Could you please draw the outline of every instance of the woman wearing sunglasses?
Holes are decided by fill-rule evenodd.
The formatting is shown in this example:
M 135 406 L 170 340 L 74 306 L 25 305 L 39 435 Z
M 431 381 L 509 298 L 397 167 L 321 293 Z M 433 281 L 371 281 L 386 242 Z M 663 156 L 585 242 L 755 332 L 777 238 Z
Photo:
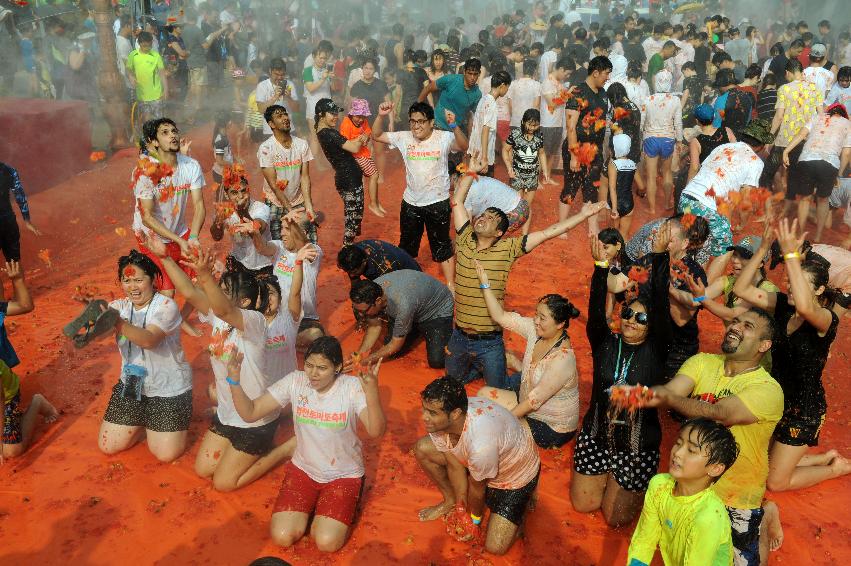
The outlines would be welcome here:
M 605 258 L 604 244 L 595 236 L 591 236 L 591 250 L 596 265 L 591 283 L 586 330 L 591 347 L 594 367 L 591 404 L 583 420 L 574 454 L 574 473 L 570 488 L 571 501 L 576 511 L 588 513 L 601 509 L 608 525 L 617 527 L 631 522 L 640 510 L 648 483 L 657 470 L 660 454 L 661 430 L 656 409 L 640 409 L 633 412 L 617 411 L 610 407 L 608 391 L 612 385 L 655 385 L 665 383 L 665 360 L 673 337 L 669 307 L 670 259 L 668 249 L 671 233 L 670 223 L 664 223 L 657 233 L 653 244 L 652 279 L 648 288 L 649 296 L 641 295 L 625 302 L 622 308 L 620 333 L 610 329 L 606 319 L 606 282 L 609 266 Z

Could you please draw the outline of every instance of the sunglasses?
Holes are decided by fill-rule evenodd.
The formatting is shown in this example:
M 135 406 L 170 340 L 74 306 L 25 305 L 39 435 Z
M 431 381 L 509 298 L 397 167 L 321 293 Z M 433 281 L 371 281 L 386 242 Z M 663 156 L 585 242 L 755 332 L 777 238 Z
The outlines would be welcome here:
M 630 320 L 634 318 L 635 322 L 641 325 L 648 325 L 648 314 L 645 312 L 638 312 L 634 311 L 631 307 L 624 307 L 621 312 L 621 320 Z

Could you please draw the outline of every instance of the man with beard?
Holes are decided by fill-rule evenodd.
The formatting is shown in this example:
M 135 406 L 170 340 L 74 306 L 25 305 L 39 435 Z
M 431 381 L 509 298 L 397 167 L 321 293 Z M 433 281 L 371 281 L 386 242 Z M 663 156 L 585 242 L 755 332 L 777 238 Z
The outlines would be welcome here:
M 765 512 L 762 507 L 768 472 L 768 450 L 773 431 L 783 412 L 784 400 L 781 387 L 761 365 L 762 358 L 771 348 L 775 330 L 772 316 L 761 309 L 753 308 L 735 317 L 727 329 L 721 346 L 722 354 L 697 354 L 685 362 L 675 377 L 666 385 L 653 388 L 654 398 L 645 405 L 652 408 L 666 406 L 690 418 L 701 417 L 713 419 L 729 427 L 740 448 L 740 455 L 736 462 L 713 486 L 723 502 L 730 514 L 736 565 L 759 565 L 760 545 L 760 526 Z M 773 525 L 769 524 L 762 532 L 766 544 Z

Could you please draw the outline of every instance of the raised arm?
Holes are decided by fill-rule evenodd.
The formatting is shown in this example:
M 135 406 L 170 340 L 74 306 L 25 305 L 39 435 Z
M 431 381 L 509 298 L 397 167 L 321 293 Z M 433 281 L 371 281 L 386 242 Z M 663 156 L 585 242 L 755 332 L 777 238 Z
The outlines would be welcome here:
M 648 314 L 648 339 L 654 341 L 657 354 L 662 359 L 667 357 L 668 350 L 673 340 L 673 331 L 670 313 L 670 257 L 667 250 L 670 240 L 670 222 L 664 222 L 656 233 L 653 244 L 651 287 L 652 304 Z
M 802 258 L 800 252 L 807 233 L 799 234 L 797 220 L 790 226 L 788 220 L 784 218 L 780 222 L 776 232 L 781 249 L 784 254 L 786 270 L 788 275 L 791 293 L 794 299 L 796 312 L 821 333 L 826 333 L 832 324 L 834 316 L 830 310 L 819 305 L 808 281 L 801 267 Z
M 279 403 L 270 393 L 265 392 L 256 399 L 249 398 L 242 388 L 240 383 L 241 367 L 243 356 L 242 352 L 235 352 L 230 358 L 227 365 L 231 396 L 236 410 L 242 420 L 250 424 L 281 408 Z
M 386 144 L 391 144 L 391 140 L 383 130 L 383 120 L 379 119 L 376 119 L 372 128 L 372 140 Z M 387 102 L 382 102 L 378 107 L 379 118 L 385 116 L 391 115 L 394 109 L 393 103 Z
M 294 321 L 299 321 L 302 315 L 302 307 L 301 292 L 303 283 L 304 273 L 303 265 L 305 261 L 312 263 L 316 258 L 318 254 L 316 247 L 312 243 L 307 243 L 297 252 L 288 301 L 288 308 Z
M 771 242 L 771 233 L 768 222 L 766 227 L 761 244 L 759 248 L 743 268 L 736 281 L 733 287 L 732 292 L 753 306 L 766 310 L 773 313 L 776 305 L 776 293 L 760 289 L 753 285 L 754 278 L 770 248 Z
M 454 135 L 454 143 L 460 153 L 466 152 L 469 146 L 468 140 L 461 127 L 458 127 L 455 114 L 446 108 L 444 111 L 446 120 Z M 484 158 L 486 162 L 486 156 Z
M 451 206 L 454 224 L 456 231 L 461 229 L 470 219 L 469 215 L 464 205 L 468 193 L 474 178 L 472 175 L 463 175 L 456 183 L 454 192 L 452 197 Z
M 201 290 L 195 287 L 192 281 L 189 277 L 168 254 L 164 243 L 157 237 L 140 231 L 135 233 L 140 242 L 160 259 L 167 275 L 174 285 L 177 292 L 184 296 L 189 303 L 199 312 L 205 314 L 209 312 L 210 304 L 206 294 Z
M 508 318 L 502 306 L 494 294 L 490 287 L 488 275 L 484 268 L 478 260 L 474 260 L 477 273 L 488 312 L 492 320 L 504 328 L 507 324 Z
M 555 223 L 543 230 L 534 232 L 528 235 L 526 240 L 525 251 L 530 252 L 541 243 L 565 233 L 579 225 L 587 219 L 593 216 L 606 207 L 607 203 L 603 200 L 596 203 L 585 203 L 580 211 L 576 214 L 560 222 Z
M 234 305 L 221 289 L 218 282 L 212 274 L 213 257 L 210 251 L 199 248 L 193 249 L 193 253 L 184 259 L 184 263 L 196 272 L 198 283 L 209 300 L 209 306 L 216 316 L 240 331 L 246 329 L 241 309 Z
M 595 265 L 591 281 L 588 308 L 588 318 L 586 326 L 586 333 L 593 352 L 611 332 L 608 325 L 606 314 L 607 281 L 609 270 L 608 262 L 605 258 L 604 244 L 598 239 L 597 235 L 590 235 L 591 252 Z
M 31 312 L 34 308 L 34 303 L 25 281 L 23 272 L 18 261 L 6 261 L 5 270 L 12 283 L 13 293 L 13 297 L 8 302 L 5 315 L 9 316 L 13 316 L 25 314 Z
M 361 411 L 359 415 L 360 420 L 370 438 L 379 438 L 384 434 L 386 427 L 386 420 L 380 400 L 378 384 L 378 375 L 382 359 L 380 358 L 369 366 L 366 371 L 359 372 L 359 377 L 366 400 L 366 408 Z
M 417 98 L 418 102 L 423 102 L 427 99 L 430 94 L 438 91 L 436 81 L 430 81 L 425 84 Z

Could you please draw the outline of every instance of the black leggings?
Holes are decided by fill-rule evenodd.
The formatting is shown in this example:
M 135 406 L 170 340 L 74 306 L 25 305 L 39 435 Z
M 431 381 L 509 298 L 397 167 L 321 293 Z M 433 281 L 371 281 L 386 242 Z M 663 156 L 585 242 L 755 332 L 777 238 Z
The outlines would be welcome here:
M 0 217 L 0 246 L 6 261 L 20 261 L 20 233 L 16 218 L 14 216 L 10 217 Z

